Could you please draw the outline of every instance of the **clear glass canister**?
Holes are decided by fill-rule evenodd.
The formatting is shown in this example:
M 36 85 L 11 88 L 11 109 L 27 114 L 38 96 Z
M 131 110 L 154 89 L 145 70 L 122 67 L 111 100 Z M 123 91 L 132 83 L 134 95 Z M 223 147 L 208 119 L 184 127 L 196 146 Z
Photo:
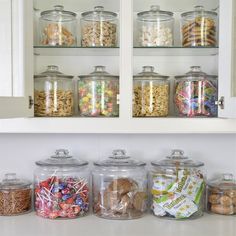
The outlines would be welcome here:
M 43 11 L 39 20 L 40 30 L 40 40 L 39 38 L 40 45 L 47 46 L 75 46 L 77 42 L 76 43 L 77 31 L 77 21 L 76 16 L 78 16 L 74 13 L 69 11 L 65 11 L 63 6 L 59 5 L 55 5 L 53 10 L 51 10 Z
M 138 46 L 143 47 L 166 47 L 173 46 L 174 42 L 174 20 L 173 13 L 171 12 L 165 11 L 161 11 L 159 6 L 153 5 L 155 6 L 151 6 L 151 10 L 149 11 L 141 12 L 137 14 L 137 23 L 138 31 L 137 42 Z
M 1 183 L 0 181 L 0 215 L 5 216 L 12 216 L 17 215 L 24 214 L 32 210 L 32 191 L 31 187 L 32 183 L 28 180 L 18 179 L 15 173 L 9 173 L 5 175 L 5 177 Z
M 72 116 L 74 112 L 74 97 L 73 89 L 74 91 L 73 84 L 73 76 L 66 75 L 59 72 L 59 67 L 52 65 L 50 65 L 45 72 L 34 76 L 34 108 L 35 116 L 44 117 L 65 117 Z
M 212 213 L 224 215 L 236 215 L 236 181 L 234 178 L 233 174 L 223 174 L 220 178 L 210 181 L 209 182 L 207 186 L 207 209 L 209 213 Z
M 206 11 L 203 6 L 196 6 L 193 11 L 188 12 L 184 13 L 181 15 L 182 19 L 181 28 L 182 41 L 182 45 L 185 47 L 213 47 L 217 46 L 218 30 L 218 16 L 216 12 L 212 11 Z
M 62 218 L 67 219 L 75 218 L 83 216 L 87 214 L 89 210 L 89 177 L 88 162 L 76 159 L 71 156 L 67 150 L 61 149 L 56 151 L 56 154 L 47 159 L 36 162 L 37 168 L 34 174 L 35 182 L 35 186 L 34 190 L 35 194 L 35 210 L 37 215 L 45 218 L 54 219 L 58 219 Z
M 110 158 L 103 161 L 94 162 L 95 167 L 92 173 L 93 187 L 93 206 L 94 214 L 100 217 L 110 219 L 133 219 L 142 217 L 147 209 L 147 173 L 145 167 L 146 163 L 131 159 L 124 150 L 115 150 Z
M 154 72 L 154 67 L 150 66 L 143 66 L 143 72 L 135 76 L 134 77 L 134 94 L 133 117 L 163 117 L 168 116 L 169 112 L 169 103 L 170 83 L 168 80 L 169 76 L 164 76 Z
M 93 11 L 86 12 L 82 13 L 81 25 L 82 31 L 82 46 L 85 47 L 116 47 L 117 45 L 118 31 L 118 23 L 117 14 L 113 12 L 105 11 L 103 6 L 96 6 Z
M 106 72 L 104 66 L 96 66 L 95 71 L 88 75 L 83 76 L 79 76 L 78 87 L 79 114 L 82 116 L 97 117 L 101 116 L 110 117 L 115 117 L 119 116 L 118 94 L 119 94 L 119 76 L 114 76 Z
M 150 173 L 151 184 L 152 204 L 152 208 L 154 215 L 162 218 L 177 219 L 191 219 L 199 217 L 203 215 L 204 205 L 204 200 L 205 180 L 203 168 L 204 164 L 201 162 L 196 162 L 192 160 L 187 158 L 182 150 L 173 150 L 171 155 L 164 160 L 152 162 L 152 169 Z
M 218 101 L 218 83 L 217 76 L 208 75 L 201 71 L 201 67 L 197 66 L 191 67 L 191 71 L 182 76 L 175 76 L 175 82 L 174 101 L 178 115 L 184 117 L 216 117 L 218 113 L 218 108 L 215 101 Z

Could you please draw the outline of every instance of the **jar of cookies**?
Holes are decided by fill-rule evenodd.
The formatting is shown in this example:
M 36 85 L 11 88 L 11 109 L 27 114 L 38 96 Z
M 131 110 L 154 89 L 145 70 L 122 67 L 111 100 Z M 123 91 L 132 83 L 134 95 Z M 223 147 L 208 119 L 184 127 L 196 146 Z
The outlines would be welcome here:
M 169 112 L 169 103 L 170 83 L 168 79 L 168 76 L 164 76 L 154 72 L 154 67 L 150 66 L 143 66 L 143 72 L 139 73 L 138 75 L 134 76 L 134 93 L 133 116 L 136 117 L 164 117 L 168 116 Z
M 198 218 L 203 215 L 205 195 L 204 194 L 205 186 L 204 165 L 202 162 L 194 161 L 185 156 L 183 150 L 173 150 L 170 156 L 160 161 L 152 161 L 152 169 L 150 173 L 152 201 L 152 210 L 154 215 L 161 218 L 175 219 L 177 220 Z
M 223 215 L 236 215 L 236 181 L 234 178 L 233 174 L 223 174 L 220 178 L 210 181 L 209 182 L 207 186 L 207 209 L 209 213 L 213 213 Z
M 183 47 L 215 47 L 217 46 L 218 32 L 218 15 L 217 13 L 213 11 L 209 11 L 205 10 L 203 6 L 196 6 L 193 11 L 183 13 L 181 16 L 182 18 L 181 22 L 181 27 L 182 43 Z
M 193 66 L 189 72 L 184 75 L 175 77 L 174 101 L 176 109 L 178 116 L 183 117 L 216 117 L 218 113 L 218 108 L 215 101 L 218 101 L 218 83 L 217 76 L 213 75 L 209 75 L 203 72 L 202 71 L 200 66 Z
M 118 93 L 119 95 L 119 76 L 112 75 L 107 73 L 104 66 L 96 66 L 95 71 L 88 75 L 79 76 L 78 85 L 78 103 L 79 103 L 78 107 L 80 116 L 89 117 L 115 117 L 119 116 Z
M 137 14 L 137 33 L 138 31 L 137 40 L 137 46 L 142 47 L 168 47 L 173 46 L 174 42 L 174 21 L 173 12 L 165 11 L 160 10 L 160 6 L 155 5 L 150 7 L 152 8 L 148 11 L 141 12 Z
M 103 6 L 95 6 L 94 11 L 90 11 L 82 13 L 81 23 L 82 47 L 116 47 L 117 45 L 118 33 L 118 24 L 117 13 L 106 11 L 105 10 Z
M 36 162 L 37 168 L 34 173 L 34 184 L 35 206 L 36 214 L 41 217 L 49 219 L 71 219 L 85 216 L 89 211 L 89 181 L 90 173 L 88 169 L 88 162 L 74 158 L 70 155 L 68 150 L 63 149 L 59 149 L 51 157 Z
M 40 45 L 45 46 L 67 46 L 65 47 L 75 46 L 77 43 L 77 21 L 76 17 L 77 15 L 73 12 L 68 11 L 64 10 L 64 7 L 60 5 L 55 5 L 54 9 L 41 12 L 41 16 L 39 20 L 39 31 L 40 31 L 39 35 L 40 39 L 39 38 Z
M 112 154 L 109 158 L 102 161 L 94 162 L 95 167 L 92 172 L 93 192 L 93 208 L 94 214 L 100 217 L 108 219 L 133 219 L 142 217 L 147 209 L 147 173 L 145 169 L 146 163 L 132 159 L 126 155 L 126 150 L 114 150 Z
M 59 70 L 58 66 L 53 65 L 49 65 L 46 71 L 38 75 L 34 75 L 34 112 L 36 117 L 67 117 L 72 116 L 74 112 L 74 108 L 73 103 L 74 105 L 73 81 L 72 83 L 73 76 L 62 74 Z
M 8 173 L 4 175 L 6 176 L 5 177 L 0 184 L 0 215 L 5 216 L 12 216 L 24 214 L 29 212 L 32 208 L 32 190 L 31 186 L 32 184 L 30 181 L 22 179 L 17 178 L 17 175 L 14 173 Z

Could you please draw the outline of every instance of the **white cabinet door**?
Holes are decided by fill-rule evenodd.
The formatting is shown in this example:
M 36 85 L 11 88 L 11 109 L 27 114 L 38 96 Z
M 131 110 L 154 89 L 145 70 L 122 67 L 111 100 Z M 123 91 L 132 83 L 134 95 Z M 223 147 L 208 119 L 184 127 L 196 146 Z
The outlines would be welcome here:
M 219 108 L 219 117 L 232 118 L 236 118 L 236 0 L 220 0 L 220 34 L 219 41 L 220 39 L 219 60 L 219 95 L 220 95 L 219 99 L 224 98 L 224 107 Z
M 32 80 L 33 72 L 33 35 L 32 31 L 33 17 L 31 16 L 33 7 L 31 0 L 0 0 L 0 74 L 1 72 L 0 81 L 0 118 L 24 117 L 33 115 L 33 110 L 29 105 L 29 97 L 33 95 L 33 78 Z

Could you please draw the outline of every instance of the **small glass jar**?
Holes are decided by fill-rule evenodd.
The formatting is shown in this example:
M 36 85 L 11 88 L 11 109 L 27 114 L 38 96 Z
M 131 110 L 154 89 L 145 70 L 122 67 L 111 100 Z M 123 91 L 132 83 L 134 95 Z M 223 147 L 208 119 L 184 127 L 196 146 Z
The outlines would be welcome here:
M 169 103 L 170 83 L 168 80 L 169 76 L 164 76 L 154 72 L 154 67 L 150 66 L 143 66 L 143 72 L 135 76 L 134 77 L 134 94 L 133 117 L 164 117 L 168 116 L 169 112 Z
M 77 31 L 77 21 L 76 16 L 78 16 L 74 13 L 69 11 L 65 11 L 63 6 L 59 5 L 55 5 L 53 10 L 51 10 L 43 11 L 39 20 L 40 40 L 39 38 L 40 45 L 45 46 L 75 46 L 77 42 L 76 43 Z
M 5 216 L 11 216 L 23 214 L 30 212 L 32 208 L 32 191 L 31 187 L 32 183 L 28 180 L 18 179 L 15 173 L 8 173 L 0 184 L 0 215 Z
M 81 35 L 82 33 L 82 47 L 116 47 L 117 45 L 118 31 L 118 23 L 117 14 L 113 12 L 105 11 L 103 6 L 96 6 L 93 11 L 86 12 L 82 13 L 81 26 L 82 30 Z
M 34 75 L 34 103 L 35 101 L 34 108 L 35 116 L 40 117 L 68 117 L 73 115 L 74 111 L 74 97 L 73 89 L 74 91 L 73 84 L 73 76 L 66 75 L 59 72 L 59 68 L 57 66 L 51 65 L 48 66 L 46 71 L 38 75 Z
M 159 6 L 155 5 L 153 7 L 152 5 L 150 11 L 146 11 L 138 13 L 137 16 L 137 22 L 138 32 L 137 41 L 137 45 L 141 47 L 168 47 L 173 46 L 174 42 L 174 20 L 173 13 L 171 12 L 165 11 L 161 11 Z
M 203 6 L 196 6 L 193 11 L 187 12 L 182 14 L 181 27 L 182 43 L 183 47 L 215 47 L 217 46 L 218 28 L 218 16 L 216 12 L 212 11 L 206 11 Z
M 92 173 L 93 187 L 93 206 L 94 214 L 100 217 L 108 219 L 133 219 L 142 217 L 146 211 L 147 207 L 147 173 L 145 169 L 145 163 L 135 160 L 129 158 L 124 150 L 115 150 L 112 155 L 107 159 L 102 161 L 94 162 L 95 167 Z
M 207 186 L 207 212 L 212 213 L 224 215 L 236 215 L 236 180 L 235 180 L 233 175 L 231 174 L 222 174 L 221 178 L 210 181 L 209 182 Z
M 204 201 L 205 179 L 203 169 L 204 164 L 201 162 L 196 162 L 187 158 L 182 150 L 173 150 L 171 156 L 169 156 L 165 159 L 160 161 L 156 161 L 151 163 L 153 167 L 150 173 L 151 184 L 152 204 L 152 208 L 154 215 L 162 218 L 175 219 L 177 220 L 182 219 L 190 219 L 197 218 L 203 215 L 204 205 Z
M 35 210 L 37 215 L 44 218 L 55 219 L 70 219 L 85 216 L 89 210 L 89 177 L 88 162 L 76 159 L 71 156 L 67 150 L 61 149 L 56 151 L 56 154 L 47 159 L 36 162 L 37 168 L 34 173 L 35 185 Z
M 193 66 L 189 72 L 184 75 L 175 77 L 175 82 L 174 101 L 178 115 L 182 117 L 216 117 L 218 113 L 218 108 L 215 101 L 218 101 L 218 83 L 217 76 L 209 75 L 201 71 L 201 67 L 197 66 Z
M 118 93 L 119 95 L 119 77 L 110 74 L 106 72 L 104 66 L 96 66 L 94 72 L 88 75 L 83 76 L 79 76 L 78 87 L 79 114 L 82 116 L 93 117 L 100 117 L 98 116 L 107 117 L 115 117 L 119 116 Z

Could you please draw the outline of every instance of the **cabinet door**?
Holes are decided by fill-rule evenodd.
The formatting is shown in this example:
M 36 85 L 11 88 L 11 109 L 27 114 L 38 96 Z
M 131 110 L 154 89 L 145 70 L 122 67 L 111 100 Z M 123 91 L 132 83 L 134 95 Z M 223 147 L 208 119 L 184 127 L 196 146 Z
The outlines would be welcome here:
M 224 103 L 223 107 L 219 108 L 219 117 L 230 118 L 236 118 L 236 0 L 220 0 L 220 34 L 219 38 L 220 42 L 219 57 L 219 93 L 220 97 L 219 99 L 224 98 Z
M 0 118 L 24 117 L 33 115 L 33 110 L 29 105 L 29 97 L 33 95 L 33 50 L 32 39 L 33 35 L 32 30 L 33 18 L 31 15 L 33 11 L 32 0 L 0 0 L 0 66 L 1 70 L 0 83 Z

